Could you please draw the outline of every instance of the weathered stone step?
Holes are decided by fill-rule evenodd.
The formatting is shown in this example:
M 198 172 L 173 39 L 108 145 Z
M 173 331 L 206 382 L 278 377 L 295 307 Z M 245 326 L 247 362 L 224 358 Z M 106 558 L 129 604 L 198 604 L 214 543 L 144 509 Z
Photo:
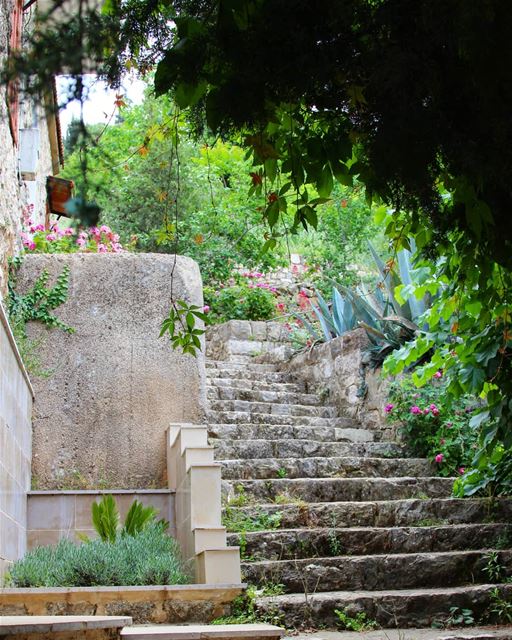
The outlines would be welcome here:
M 340 420 L 340 427 L 310 426 L 286 424 L 282 425 L 241 423 L 221 424 L 208 424 L 208 432 L 210 437 L 226 440 L 281 440 L 288 439 L 330 441 L 347 441 L 347 434 L 351 434 L 354 429 L 361 429 L 361 427 L 349 419 Z M 387 456 L 398 457 L 406 452 L 406 447 L 392 443 L 386 443 Z M 384 443 L 378 445 L 383 448 Z
M 318 395 L 285 391 L 276 389 L 270 390 L 256 390 L 245 387 L 229 387 L 212 385 L 207 388 L 207 397 L 211 402 L 210 404 L 213 409 L 213 401 L 227 401 L 259 403 L 270 403 L 290 405 L 305 405 L 315 407 L 324 405 Z M 227 410 L 226 406 L 221 409 Z M 235 410 L 239 410 L 236 406 Z
M 268 413 L 263 413 L 244 411 L 220 411 L 208 409 L 206 415 L 208 421 L 218 424 L 242 424 L 246 423 L 261 424 L 288 424 L 292 423 L 296 426 L 330 426 L 334 427 L 338 426 L 343 427 L 345 423 L 345 419 L 336 417 L 323 417 L 303 415 L 276 415 Z
M 405 628 L 367 631 L 325 631 L 311 632 L 307 629 L 303 634 L 295 635 L 295 640 L 512 640 L 512 625 L 488 626 L 474 627 L 469 625 L 463 628 L 450 626 L 450 628 L 442 629 L 427 628 L 421 629 L 417 628 L 403 629 Z
M 211 439 L 211 443 L 215 446 L 215 460 L 235 460 L 242 459 L 249 460 L 265 458 L 316 457 L 341 457 L 345 455 L 350 455 L 353 451 L 348 443 L 355 441 L 360 442 L 366 438 L 370 440 L 372 434 L 361 430 L 356 431 L 346 430 L 344 434 L 339 434 L 340 441 L 335 442 L 307 440 L 251 440 L 247 441 L 237 440 L 219 440 Z M 341 441 L 342 436 L 346 439 Z
M 246 459 L 222 460 L 217 456 L 216 461 L 223 464 L 222 476 L 225 480 L 240 479 L 265 479 L 282 477 L 291 478 L 361 477 L 431 476 L 433 471 L 431 463 L 425 459 L 415 459 L 411 458 L 393 459 L 361 457 L 344 457 L 270 458 L 252 459 L 249 466 Z
M 127 627 L 120 632 L 121 640 L 246 640 L 279 640 L 285 633 L 283 628 L 267 624 L 244 624 L 222 625 L 201 625 L 197 624 L 185 625 L 151 625 Z
M 420 553 L 487 548 L 491 549 L 509 538 L 512 531 L 512 525 L 504 523 L 441 525 L 433 525 L 421 527 L 363 527 L 337 528 L 334 522 L 332 527 L 248 532 L 243 534 L 244 557 L 254 560 L 288 560 L 345 555 L 352 555 Z M 238 546 L 240 542 L 240 534 L 228 534 L 228 545 Z
M 242 564 L 242 573 L 246 582 L 254 584 L 260 584 L 271 581 L 284 585 L 288 592 L 296 592 L 302 589 L 310 593 L 314 591 L 400 589 L 457 586 L 476 582 L 484 583 L 489 578 L 484 570 L 488 562 L 488 550 L 465 550 L 422 553 L 410 553 L 355 556 L 342 556 L 323 558 L 312 558 L 272 561 L 260 561 Z M 498 556 L 506 577 L 512 573 L 512 551 L 501 551 Z
M 305 393 L 305 384 L 296 382 L 268 382 L 258 379 L 222 377 L 212 377 L 210 371 L 207 380 L 207 388 L 222 388 L 228 390 L 234 390 L 239 389 L 257 391 L 287 392 L 292 393 Z
M 382 501 L 297 503 L 267 503 L 236 508 L 247 518 L 255 518 L 262 512 L 271 515 L 279 512 L 281 519 L 280 525 L 284 530 L 304 527 L 420 527 L 432 522 L 446 524 L 478 523 L 488 521 L 507 523 L 512 522 L 512 499 L 499 499 L 492 501 L 486 498 L 438 498 L 434 499 L 407 499 Z
M 260 415 L 270 414 L 274 416 L 301 417 L 307 416 L 317 418 L 333 418 L 337 417 L 337 411 L 335 407 L 331 406 L 316 406 L 296 404 L 291 404 L 272 402 L 260 402 L 244 400 L 210 400 L 209 405 L 211 411 L 222 412 L 243 412 L 251 415 L 255 414 Z
M 239 362 L 230 360 L 228 361 L 219 361 L 205 360 L 205 366 L 207 370 L 212 370 L 236 372 L 241 370 L 254 372 L 257 373 L 265 373 L 278 371 L 277 365 L 273 364 L 266 364 L 254 363 L 249 356 L 248 361 Z
M 326 627 L 335 628 L 337 619 L 335 609 L 344 610 L 352 616 L 361 611 L 384 628 L 410 627 L 430 627 L 433 622 L 448 619 L 451 607 L 466 608 L 471 609 L 476 619 L 480 618 L 491 602 L 490 594 L 498 586 L 489 583 L 475 586 L 409 589 L 399 590 L 360 591 L 356 592 L 345 591 L 317 593 L 310 593 L 306 599 L 304 592 L 293 594 L 260 598 L 257 603 L 257 609 L 261 614 L 270 613 L 277 610 L 282 613 L 284 623 L 288 627 L 300 628 L 322 624 Z M 512 598 L 512 585 L 498 585 L 502 598 Z
M 274 502 L 277 496 L 287 495 L 292 499 L 299 499 L 306 502 L 375 501 L 411 498 L 416 497 L 435 498 L 450 497 L 453 485 L 453 479 L 436 477 L 417 478 L 413 477 L 403 478 L 330 478 L 296 479 L 242 480 L 237 481 L 237 486 L 242 487 L 247 496 L 262 502 Z

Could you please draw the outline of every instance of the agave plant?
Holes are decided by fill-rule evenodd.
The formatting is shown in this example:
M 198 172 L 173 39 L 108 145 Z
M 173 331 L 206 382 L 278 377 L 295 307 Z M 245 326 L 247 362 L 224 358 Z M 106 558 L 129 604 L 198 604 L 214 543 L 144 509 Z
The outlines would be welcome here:
M 369 352 L 373 367 L 379 366 L 388 354 L 412 338 L 419 329 L 417 322 L 427 306 L 428 300 L 417 300 L 414 296 L 410 296 L 403 305 L 399 303 L 395 294 L 396 289 L 400 284 L 407 285 L 413 283 L 412 253 L 405 249 L 399 252 L 397 257 L 398 273 L 385 265 L 371 244 L 370 249 L 382 277 L 373 291 L 369 292 L 364 284 L 352 289 L 333 282 L 332 302 L 327 303 L 320 293 L 316 290 L 317 305 L 311 303 L 311 308 L 319 323 L 323 333 L 323 341 L 329 341 L 357 327 L 365 328 L 370 342 Z M 302 315 L 297 315 L 316 342 L 322 339 L 312 323 Z M 383 290 L 387 293 L 385 297 Z

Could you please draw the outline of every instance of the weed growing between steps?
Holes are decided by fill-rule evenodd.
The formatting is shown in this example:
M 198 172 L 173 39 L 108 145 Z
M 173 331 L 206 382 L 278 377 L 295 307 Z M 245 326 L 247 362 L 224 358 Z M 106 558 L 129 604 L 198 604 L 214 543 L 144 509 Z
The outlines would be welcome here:
M 279 626 L 284 628 L 284 615 L 278 612 L 277 607 L 263 613 L 257 610 L 257 598 L 264 597 L 278 596 L 284 594 L 284 586 L 280 584 L 267 583 L 258 588 L 253 585 L 249 585 L 245 593 L 234 600 L 232 604 L 232 614 L 213 620 L 211 624 L 217 625 L 265 623 Z
M 337 627 L 341 630 L 353 631 L 358 632 L 370 631 L 378 628 L 377 622 L 368 618 L 364 612 L 358 612 L 355 616 L 351 616 L 346 610 L 335 609 L 336 621 Z
M 8 585 L 15 587 L 68 587 L 162 585 L 184 584 L 192 582 L 180 557 L 176 541 L 166 534 L 162 525 L 157 523 L 149 526 L 135 536 L 120 536 L 113 542 L 96 539 L 80 546 L 64 538 L 55 546 L 39 547 L 27 553 L 23 559 L 15 562 L 7 578 Z
M 272 514 L 265 513 L 263 510 L 257 510 L 255 514 L 250 515 L 229 506 L 224 509 L 222 521 L 228 532 L 241 533 L 278 529 L 281 523 L 282 513 L 278 511 Z

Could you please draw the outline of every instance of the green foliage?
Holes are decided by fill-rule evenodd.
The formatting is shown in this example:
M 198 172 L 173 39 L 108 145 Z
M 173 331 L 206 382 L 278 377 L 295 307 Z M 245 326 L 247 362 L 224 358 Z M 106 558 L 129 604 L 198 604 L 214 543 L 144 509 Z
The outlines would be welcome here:
M 335 609 L 334 612 L 336 616 L 336 624 L 340 629 L 357 632 L 370 631 L 378 627 L 377 622 L 367 618 L 367 615 L 363 612 L 359 612 L 354 616 L 352 616 L 344 610 Z
M 510 580 L 509 576 L 507 574 L 507 570 L 501 561 L 499 551 L 489 551 L 486 555 L 486 563 L 482 570 L 487 576 L 490 583 L 497 583 L 504 582 Z
M 488 610 L 488 615 L 492 622 L 499 624 L 512 624 L 512 601 L 501 594 L 500 590 L 497 587 L 492 590 L 490 595 L 491 601 Z
M 107 542 L 115 542 L 120 520 L 119 512 L 115 501 L 112 495 L 105 495 L 99 503 L 92 502 L 92 522 L 95 529 L 102 541 Z
M 473 625 L 475 622 L 474 614 L 471 609 L 455 607 L 451 607 L 449 611 L 449 615 L 443 625 L 445 627 L 457 627 L 463 625 Z
M 471 419 L 479 404 L 474 397 L 465 396 L 455 399 L 446 392 L 446 383 L 443 378 L 434 378 L 422 388 L 416 388 L 411 375 L 400 378 L 391 384 L 389 394 L 390 403 L 385 407 L 390 420 L 400 422 L 402 434 L 414 454 L 420 457 L 427 457 L 435 464 L 437 473 L 442 476 L 451 477 L 463 474 L 473 459 L 478 440 L 478 430 L 471 426 Z
M 210 623 L 215 625 L 236 624 L 250 624 L 265 623 L 280 626 L 284 626 L 283 615 L 278 610 L 260 613 L 257 608 L 257 598 L 261 597 L 279 595 L 283 593 L 283 585 L 266 584 L 261 588 L 251 585 L 248 586 L 244 594 L 234 599 L 231 606 L 231 615 L 215 619 Z
M 242 533 L 256 531 L 262 531 L 278 529 L 281 525 L 282 513 L 278 511 L 272 514 L 269 514 L 262 510 L 257 510 L 254 515 L 247 514 L 238 509 L 228 506 L 224 511 L 222 519 L 223 524 L 228 531 Z
M 184 584 L 190 581 L 181 561 L 177 543 L 165 533 L 165 527 L 158 523 L 152 523 L 134 536 L 118 536 L 113 542 L 96 539 L 78 546 L 66 539 L 62 539 L 56 546 L 39 547 L 27 553 L 24 558 L 14 563 L 9 573 L 8 583 L 15 587 L 58 587 L 103 586 L 155 585 L 164 584 Z
M 62 271 L 56 280 L 54 286 L 48 286 L 49 272 L 45 269 L 37 279 L 31 289 L 23 294 L 17 292 L 16 270 L 21 263 L 21 259 L 15 259 L 11 262 L 9 275 L 7 309 L 12 322 L 19 327 L 22 334 L 26 337 L 25 324 L 30 321 L 38 321 L 50 328 L 57 327 L 71 334 L 75 330 L 68 326 L 51 312 L 67 300 L 70 270 L 68 266 L 64 266 Z
M 92 521 L 94 528 L 102 541 L 105 542 L 115 543 L 119 536 L 136 536 L 149 526 L 154 524 L 159 511 L 151 506 L 144 507 L 138 500 L 134 500 L 127 513 L 122 527 L 120 527 L 120 517 L 116 502 L 112 495 L 107 494 L 98 502 L 92 502 Z M 165 521 L 160 521 L 159 524 L 165 531 L 168 525 Z
M 210 321 L 214 323 L 224 322 L 231 319 L 250 320 L 268 320 L 276 316 L 276 299 L 274 294 L 267 289 L 254 286 L 241 278 L 237 284 L 216 289 L 209 287 L 204 287 L 204 298 L 210 309 L 209 316 Z
M 385 372 L 396 375 L 413 368 L 413 381 L 419 386 L 427 383 L 435 372 L 442 369 L 447 392 L 456 399 L 470 394 L 483 400 L 472 416 L 471 425 L 480 432 L 479 448 L 472 463 L 473 470 L 466 474 L 455 484 L 456 495 L 472 495 L 478 491 L 502 494 L 510 493 L 512 486 L 512 466 L 509 461 L 512 444 L 512 357 L 512 319 L 510 314 L 512 290 L 512 274 L 495 263 L 481 263 L 477 266 L 462 257 L 461 253 L 447 252 L 435 265 L 423 262 L 417 270 L 419 276 L 416 283 L 404 287 L 397 293 L 401 297 L 412 295 L 422 297 L 426 292 L 436 296 L 431 308 L 426 311 L 422 318 L 423 327 L 416 339 L 392 354 L 386 362 Z M 462 268 L 465 272 L 464 287 L 456 287 L 456 277 Z M 457 248 L 458 238 L 454 237 L 454 243 Z
M 173 349 L 181 348 L 183 354 L 189 354 L 195 357 L 201 349 L 201 345 L 200 336 L 204 334 L 205 330 L 197 327 L 196 323 L 197 319 L 205 322 L 207 317 L 203 310 L 196 305 L 192 305 L 183 300 L 179 300 L 173 302 L 167 318 L 163 321 L 161 326 L 160 337 L 168 333 L 172 344 Z

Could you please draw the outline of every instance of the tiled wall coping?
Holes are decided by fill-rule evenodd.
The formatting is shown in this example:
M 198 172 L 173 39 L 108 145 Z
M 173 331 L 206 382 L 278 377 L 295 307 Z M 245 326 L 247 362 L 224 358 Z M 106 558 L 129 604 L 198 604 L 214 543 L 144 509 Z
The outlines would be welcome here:
M 92 489 L 90 490 L 32 490 L 28 492 L 28 496 L 33 496 L 42 495 L 46 496 L 57 495 L 59 496 L 64 495 L 105 495 L 109 494 L 114 495 L 140 495 L 163 494 L 174 494 L 175 490 L 165 489 L 109 489 L 105 490 L 101 489 Z
M 34 391 L 27 372 L 23 362 L 17 345 L 5 311 L 2 303 L 0 300 L 0 321 L 3 326 L 15 357 L 17 361 L 23 376 L 33 398 L 35 397 Z
M 0 589 L 0 596 L 5 597 L 18 595 L 26 597 L 35 596 L 45 597 L 54 595 L 59 596 L 70 596 L 84 594 L 94 594 L 110 596 L 114 599 L 121 599 L 124 593 L 128 596 L 141 593 L 149 594 L 159 592 L 165 593 L 170 598 L 174 595 L 182 599 L 188 598 L 192 600 L 201 599 L 205 596 L 215 599 L 223 599 L 225 595 L 231 596 L 233 592 L 239 593 L 248 585 L 244 584 L 226 584 L 216 585 L 194 584 L 184 585 L 160 585 L 138 586 L 119 586 L 115 587 L 109 586 L 79 587 L 57 587 L 49 588 L 45 587 L 29 588 L 6 588 Z

